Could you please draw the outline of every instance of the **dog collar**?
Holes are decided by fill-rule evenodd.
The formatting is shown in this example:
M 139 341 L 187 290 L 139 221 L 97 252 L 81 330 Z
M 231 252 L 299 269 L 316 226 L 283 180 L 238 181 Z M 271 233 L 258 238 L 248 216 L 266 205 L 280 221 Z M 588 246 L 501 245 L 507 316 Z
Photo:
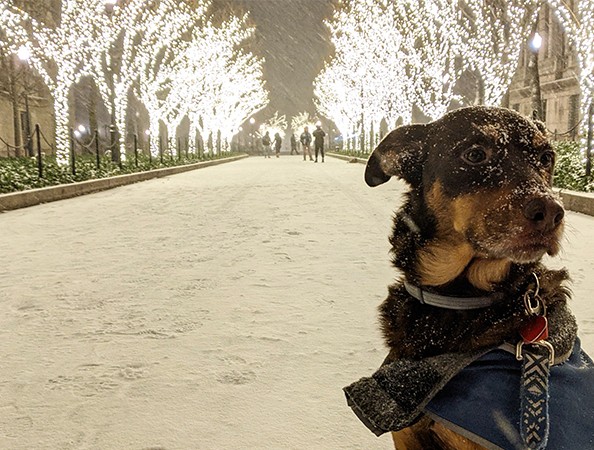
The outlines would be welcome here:
M 493 294 L 488 296 L 478 297 L 455 297 L 442 295 L 429 292 L 409 283 L 404 280 L 404 286 L 408 293 L 423 304 L 434 306 L 447 309 L 460 310 L 468 310 L 484 308 L 491 306 L 497 302 L 501 297 L 497 294 Z

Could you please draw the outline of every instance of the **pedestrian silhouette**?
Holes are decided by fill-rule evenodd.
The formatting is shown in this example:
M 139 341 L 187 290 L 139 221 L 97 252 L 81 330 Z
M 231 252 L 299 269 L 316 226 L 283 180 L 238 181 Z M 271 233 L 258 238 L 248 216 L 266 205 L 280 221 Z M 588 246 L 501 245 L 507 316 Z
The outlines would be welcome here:
M 309 155 L 309 160 L 313 162 L 313 160 L 310 147 L 312 138 L 312 136 L 309 132 L 307 127 L 306 125 L 303 132 L 300 137 L 300 141 L 302 145 L 303 153 L 303 158 L 304 162 L 306 159 L 306 155 Z
M 263 135 L 262 141 L 264 156 L 266 158 L 270 158 L 271 142 L 270 136 L 268 131 L 267 130 L 264 136 Z
M 294 151 L 298 156 L 297 141 L 294 133 L 291 134 L 290 142 L 291 148 L 291 153 L 290 153 L 292 156 Z
M 282 139 L 279 133 L 275 133 L 274 142 L 274 146 L 277 159 L 278 157 L 279 159 L 282 143 Z
M 321 152 L 321 162 L 324 163 L 324 138 L 326 134 L 322 129 L 320 124 L 316 125 L 316 129 L 313 133 L 314 138 L 315 154 L 315 162 L 318 162 L 318 153 Z

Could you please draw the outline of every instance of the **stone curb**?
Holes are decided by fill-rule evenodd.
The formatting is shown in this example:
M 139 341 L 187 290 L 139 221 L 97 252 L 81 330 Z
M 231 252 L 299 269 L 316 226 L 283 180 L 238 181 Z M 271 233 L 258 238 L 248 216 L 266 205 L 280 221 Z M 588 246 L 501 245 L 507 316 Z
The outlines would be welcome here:
M 579 192 L 558 188 L 553 188 L 561 197 L 565 209 L 572 211 L 594 216 L 594 193 L 587 193 Z M 340 159 L 348 161 L 355 160 L 359 163 L 366 164 L 366 159 L 351 157 L 353 156 L 342 155 L 334 153 L 327 153 L 327 155 Z
M 0 212 L 32 206 L 40 204 L 74 197 L 151 179 L 158 178 L 239 160 L 248 157 L 248 155 L 240 155 L 233 157 L 220 159 L 173 167 L 158 169 L 130 174 L 59 185 L 4 194 L 0 194 Z

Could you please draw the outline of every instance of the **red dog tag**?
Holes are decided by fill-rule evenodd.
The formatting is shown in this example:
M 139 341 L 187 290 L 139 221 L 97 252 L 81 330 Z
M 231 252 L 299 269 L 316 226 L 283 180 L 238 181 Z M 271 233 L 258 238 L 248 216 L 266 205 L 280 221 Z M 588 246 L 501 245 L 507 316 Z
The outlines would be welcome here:
M 544 316 L 533 316 L 524 324 L 520 330 L 520 334 L 525 344 L 526 343 L 533 343 L 539 341 L 544 340 L 548 338 L 548 319 Z

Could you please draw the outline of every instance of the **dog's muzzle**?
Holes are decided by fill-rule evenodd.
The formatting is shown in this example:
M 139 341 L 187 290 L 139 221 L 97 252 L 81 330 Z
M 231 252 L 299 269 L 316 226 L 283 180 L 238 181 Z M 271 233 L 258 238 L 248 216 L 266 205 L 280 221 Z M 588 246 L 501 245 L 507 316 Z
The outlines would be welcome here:
M 536 230 L 545 233 L 552 231 L 560 225 L 564 217 L 564 210 L 562 206 L 558 201 L 551 197 L 545 196 L 532 199 L 524 206 L 523 211 L 524 217 L 529 220 Z

